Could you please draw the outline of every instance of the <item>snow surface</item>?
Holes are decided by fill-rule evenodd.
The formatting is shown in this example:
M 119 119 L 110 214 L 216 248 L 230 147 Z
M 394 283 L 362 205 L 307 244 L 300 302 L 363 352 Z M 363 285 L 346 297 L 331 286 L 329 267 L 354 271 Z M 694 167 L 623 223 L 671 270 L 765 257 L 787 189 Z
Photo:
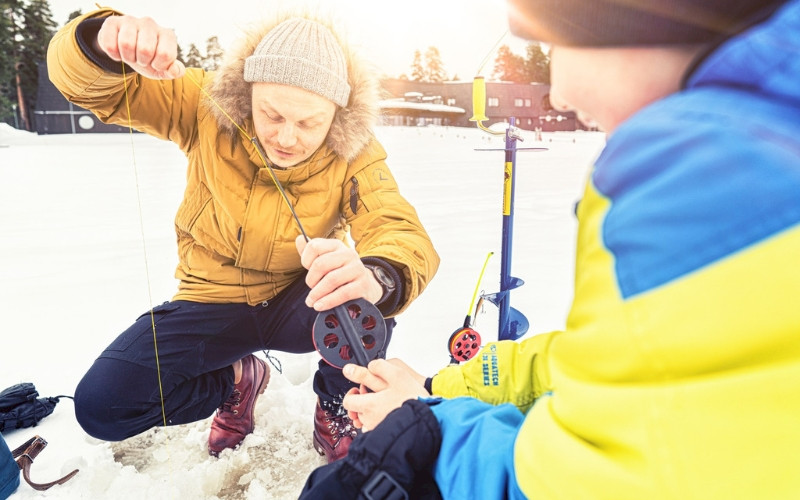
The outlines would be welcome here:
M 175 145 L 140 134 L 92 134 L 39 136 L 0 125 L 0 314 L 4 320 L 0 389 L 21 382 L 34 382 L 41 396 L 69 395 L 101 349 L 151 305 L 170 299 L 177 286 L 173 276 L 176 254 L 172 220 L 183 191 L 185 158 Z M 6 432 L 3 436 L 12 449 L 37 433 L 50 442 L 31 468 L 34 481 L 48 482 L 76 468 L 81 470 L 70 482 L 39 493 L 23 482 L 11 499 L 296 499 L 310 470 L 324 463 L 311 444 L 314 397 L 311 384 L 318 354 L 294 355 L 272 351 L 283 367 L 282 375 L 274 370 L 268 389 L 256 405 L 256 429 L 236 451 L 225 451 L 217 460 L 206 453 L 209 419 L 192 424 L 152 430 L 116 444 L 89 438 L 75 422 L 72 400 L 62 398 L 54 412 L 36 427 Z M 493 293 L 499 286 L 503 152 L 474 149 L 503 146 L 503 140 L 473 129 L 426 127 L 378 127 L 377 134 L 389 153 L 388 161 L 405 197 L 415 205 L 443 261 L 438 273 L 422 296 L 398 320 L 388 357 L 401 357 L 422 373 L 431 374 L 448 362 L 447 342 L 451 333 L 463 324 L 485 255 L 494 251 L 480 289 Z M 605 142 L 600 133 L 544 133 L 542 142 L 526 131 L 521 147 L 547 147 L 547 152 L 518 152 L 512 274 L 527 282 L 511 293 L 511 303 L 531 320 L 531 334 L 563 328 L 572 294 L 576 221 L 573 212 L 591 164 Z M 490 304 L 477 318 L 476 327 L 486 341 L 497 339 L 497 310 Z

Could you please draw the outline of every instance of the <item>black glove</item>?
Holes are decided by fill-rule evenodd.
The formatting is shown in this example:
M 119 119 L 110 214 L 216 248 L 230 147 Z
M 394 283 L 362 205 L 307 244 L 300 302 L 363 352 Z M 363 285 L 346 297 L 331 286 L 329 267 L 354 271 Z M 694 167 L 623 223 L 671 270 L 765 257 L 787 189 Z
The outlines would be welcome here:
M 417 400 L 409 400 L 392 412 L 374 429 L 359 436 L 353 441 L 345 458 L 331 464 L 317 468 L 309 477 L 300 496 L 300 500 L 319 499 L 333 500 L 344 499 L 386 500 L 415 499 L 442 499 L 432 476 L 433 465 L 438 455 L 442 439 L 438 422 L 427 404 Z
M 7 411 L 21 404 L 33 401 L 37 398 L 39 394 L 32 383 L 21 383 L 4 389 L 0 394 L 0 411 Z
M 22 383 L 10 387 L 0 392 L 0 432 L 16 429 L 35 426 L 41 420 L 52 413 L 60 398 L 69 396 L 46 397 L 38 398 L 39 394 L 32 383 Z

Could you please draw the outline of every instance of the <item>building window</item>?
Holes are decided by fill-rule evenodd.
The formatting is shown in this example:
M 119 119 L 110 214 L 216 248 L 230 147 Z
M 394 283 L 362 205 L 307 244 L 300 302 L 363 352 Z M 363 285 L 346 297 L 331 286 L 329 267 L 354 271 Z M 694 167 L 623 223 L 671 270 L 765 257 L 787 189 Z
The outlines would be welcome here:
M 523 105 L 523 99 L 521 98 L 515 98 L 514 101 L 514 106 L 517 107 L 522 107 Z
M 447 101 L 447 105 L 451 106 L 455 106 L 456 102 L 456 99 L 454 98 L 448 98 Z
M 526 98 L 525 101 L 525 107 L 531 107 L 532 103 L 530 98 Z
M 81 115 L 78 120 L 78 124 L 81 128 L 85 130 L 89 130 L 93 128 L 95 124 L 94 120 L 89 116 L 87 115 Z
M 487 103 L 488 107 L 499 107 L 499 98 L 495 97 L 490 97 L 487 99 Z

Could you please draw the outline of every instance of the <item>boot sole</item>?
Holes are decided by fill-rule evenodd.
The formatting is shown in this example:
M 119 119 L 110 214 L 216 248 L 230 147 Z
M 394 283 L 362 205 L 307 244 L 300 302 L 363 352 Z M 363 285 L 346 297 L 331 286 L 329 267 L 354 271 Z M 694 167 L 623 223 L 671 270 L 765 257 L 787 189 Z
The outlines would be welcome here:
M 324 456 L 327 457 L 327 454 L 323 445 L 320 441 L 316 433 L 314 433 L 313 436 L 313 444 L 315 449 L 320 456 Z
M 264 375 L 257 392 L 257 396 L 254 398 L 253 403 L 251 409 L 251 416 L 250 414 L 251 421 L 254 417 L 254 412 L 256 404 L 258 397 L 264 393 L 270 380 L 271 373 L 269 365 L 264 362 Z

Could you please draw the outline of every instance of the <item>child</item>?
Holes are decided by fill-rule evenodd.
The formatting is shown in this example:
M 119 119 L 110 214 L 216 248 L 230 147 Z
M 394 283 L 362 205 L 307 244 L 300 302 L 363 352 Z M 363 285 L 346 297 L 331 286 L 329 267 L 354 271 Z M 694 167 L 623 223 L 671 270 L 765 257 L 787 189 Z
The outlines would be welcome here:
M 375 360 L 366 368 L 348 365 L 344 375 L 365 387 L 350 392 L 343 402 L 357 425 L 370 430 L 354 441 L 348 459 L 313 472 L 302 498 L 337 498 L 333 484 L 345 492 L 406 491 L 412 497 L 577 499 L 800 498 L 800 477 L 794 472 L 800 441 L 800 307 L 800 265 L 800 0 L 694 0 L 617 2 L 610 0 L 512 0 L 510 18 L 514 33 L 551 44 L 552 102 L 557 109 L 573 109 L 598 123 L 609 135 L 579 204 L 574 298 L 565 330 L 534 336 L 519 342 L 489 343 L 472 361 L 443 369 L 427 384 L 435 399 L 423 388 L 425 379 L 398 361 Z

